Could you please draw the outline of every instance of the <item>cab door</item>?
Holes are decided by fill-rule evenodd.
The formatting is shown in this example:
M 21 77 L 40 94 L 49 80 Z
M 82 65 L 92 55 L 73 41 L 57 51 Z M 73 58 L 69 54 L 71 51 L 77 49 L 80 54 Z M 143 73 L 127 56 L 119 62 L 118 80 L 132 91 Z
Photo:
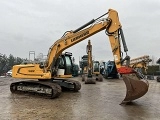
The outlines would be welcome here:
M 63 74 L 67 75 L 71 75 L 72 74 L 73 66 L 72 61 L 70 56 L 64 56 L 65 69 L 65 73 Z

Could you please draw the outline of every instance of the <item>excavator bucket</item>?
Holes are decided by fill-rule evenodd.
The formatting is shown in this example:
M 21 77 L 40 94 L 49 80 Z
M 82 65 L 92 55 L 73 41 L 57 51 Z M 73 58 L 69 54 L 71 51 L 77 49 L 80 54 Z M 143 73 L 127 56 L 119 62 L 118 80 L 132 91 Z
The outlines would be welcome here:
M 127 91 L 126 92 L 126 96 L 124 100 L 123 100 L 121 104 L 125 103 L 130 102 L 133 100 L 137 99 L 141 97 L 147 93 L 149 85 L 148 81 L 144 79 L 139 79 L 136 74 L 137 73 L 133 73 L 131 74 L 123 74 L 122 76 L 123 80 L 125 83 Z

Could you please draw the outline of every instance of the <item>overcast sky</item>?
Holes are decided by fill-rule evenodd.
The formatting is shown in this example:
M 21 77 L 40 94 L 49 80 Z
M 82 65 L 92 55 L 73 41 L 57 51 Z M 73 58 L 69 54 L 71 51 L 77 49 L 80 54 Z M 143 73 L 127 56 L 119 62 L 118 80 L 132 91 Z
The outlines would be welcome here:
M 57 40 L 62 36 L 65 31 L 74 30 L 79 27 L 86 23 L 92 19 L 96 18 L 107 12 L 109 8 L 117 10 L 119 14 L 119 18 L 123 29 L 127 45 L 129 50 L 128 55 L 132 58 L 141 56 L 146 55 L 154 56 L 156 59 L 160 58 L 160 0 L 0 0 L 0 53 L 8 55 L 11 54 L 17 57 L 25 58 L 29 58 L 29 51 L 35 51 L 37 56 L 40 53 L 47 55 L 49 47 Z M 77 63 L 79 61 L 79 57 L 86 54 L 86 47 L 88 40 L 91 40 L 91 44 L 93 45 L 93 55 L 95 60 L 105 60 L 103 61 L 113 60 L 113 57 L 110 46 L 108 36 L 106 36 L 104 31 L 102 31 L 92 36 L 68 49 L 67 50 L 68 52 L 72 52 L 75 59 Z

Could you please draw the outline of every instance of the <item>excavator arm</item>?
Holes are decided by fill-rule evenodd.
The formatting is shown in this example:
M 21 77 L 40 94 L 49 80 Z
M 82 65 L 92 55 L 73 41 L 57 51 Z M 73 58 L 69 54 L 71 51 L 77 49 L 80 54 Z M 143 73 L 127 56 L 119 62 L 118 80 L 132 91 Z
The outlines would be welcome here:
M 48 56 L 48 61 L 46 63 L 46 68 L 49 69 L 50 69 L 51 63 L 52 65 L 53 58 L 55 59 L 66 49 L 74 45 L 99 32 L 105 29 L 108 30 L 110 31 L 108 32 L 113 32 L 121 27 L 120 22 L 118 20 L 118 13 L 114 10 L 110 9 L 108 13 L 109 15 L 107 18 L 99 19 L 103 16 L 107 14 L 105 14 L 98 18 L 94 20 L 94 19 L 89 22 L 81 27 L 73 31 L 67 31 L 59 40 L 55 42 L 53 46 L 50 47 L 50 50 Z M 113 24 L 114 21 L 115 24 Z M 112 26 L 111 24 L 112 23 Z
M 120 24 L 118 15 L 117 11 L 110 9 L 109 10 L 106 14 L 105 14 L 94 20 L 94 19 L 77 29 L 73 31 L 67 31 L 62 37 L 62 38 L 57 41 L 50 47 L 50 51 L 49 52 L 48 57 L 45 68 L 48 70 L 51 68 L 51 64 L 54 64 L 54 62 L 61 53 L 66 49 L 74 45 L 99 32 L 103 30 L 107 30 L 105 31 L 107 32 L 111 43 L 112 50 L 114 53 L 115 58 L 116 56 L 116 61 L 120 62 L 121 58 L 120 44 L 119 41 L 116 41 L 116 44 L 114 40 L 116 35 L 117 36 L 118 36 L 118 32 L 123 30 L 119 29 L 121 28 L 121 24 Z M 105 15 L 108 14 L 108 17 L 106 18 L 100 19 L 100 18 Z M 120 64 L 116 66 L 119 68 L 122 65 Z M 118 51 L 116 50 L 117 48 L 118 50 Z M 124 46 L 126 47 L 126 45 Z M 124 48 L 126 49 L 128 48 Z

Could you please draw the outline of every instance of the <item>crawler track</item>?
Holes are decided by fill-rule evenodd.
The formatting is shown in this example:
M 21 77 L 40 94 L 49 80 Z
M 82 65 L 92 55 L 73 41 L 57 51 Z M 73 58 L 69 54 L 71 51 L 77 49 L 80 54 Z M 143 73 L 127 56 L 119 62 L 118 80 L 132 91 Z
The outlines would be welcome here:
M 67 80 L 73 83 L 74 85 L 73 91 L 76 92 L 80 90 L 81 88 L 81 83 L 79 81 L 71 80 Z
M 12 83 L 10 86 L 10 91 L 13 93 L 24 93 L 37 95 L 49 98 L 55 98 L 60 96 L 61 92 L 61 88 L 58 84 L 47 81 L 48 82 L 37 81 L 33 81 L 29 80 L 31 81 L 23 81 Z
M 63 91 L 67 90 L 68 92 L 68 90 L 71 91 L 77 92 L 78 91 L 81 89 L 81 83 L 79 81 L 68 79 L 55 79 L 54 78 L 53 83 L 56 83 L 62 87 Z

